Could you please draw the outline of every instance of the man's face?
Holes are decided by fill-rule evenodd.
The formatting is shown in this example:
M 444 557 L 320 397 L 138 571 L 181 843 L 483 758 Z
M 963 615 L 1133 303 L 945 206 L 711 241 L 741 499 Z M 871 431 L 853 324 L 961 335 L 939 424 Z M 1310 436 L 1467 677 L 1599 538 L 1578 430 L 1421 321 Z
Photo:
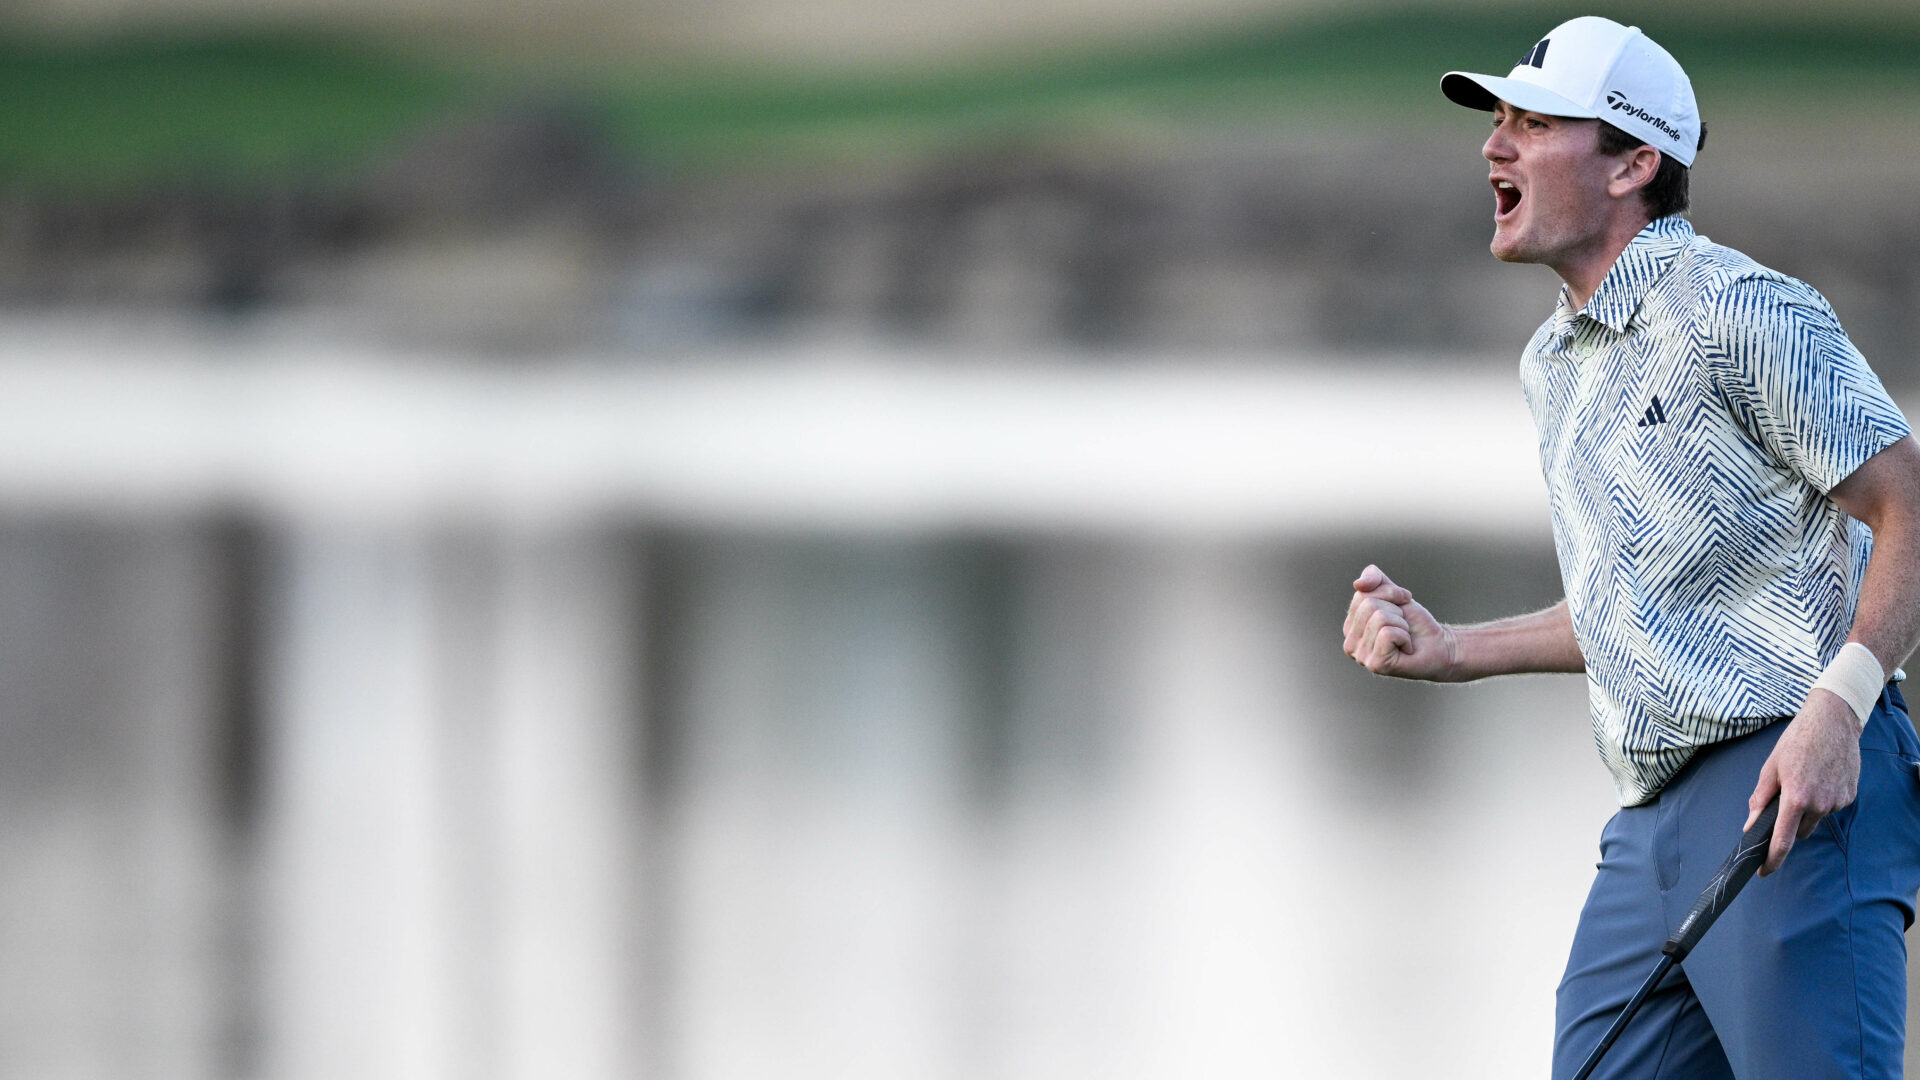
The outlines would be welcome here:
M 1601 154 L 1598 144 L 1598 121 L 1549 116 L 1521 110 L 1497 101 L 1493 115 L 1493 131 L 1483 147 L 1496 195 L 1495 232 L 1490 248 L 1495 257 L 1508 262 L 1542 263 L 1556 268 L 1580 257 L 1596 243 L 1603 243 L 1614 201 L 1608 195 L 1608 179 L 1621 167 L 1620 159 Z

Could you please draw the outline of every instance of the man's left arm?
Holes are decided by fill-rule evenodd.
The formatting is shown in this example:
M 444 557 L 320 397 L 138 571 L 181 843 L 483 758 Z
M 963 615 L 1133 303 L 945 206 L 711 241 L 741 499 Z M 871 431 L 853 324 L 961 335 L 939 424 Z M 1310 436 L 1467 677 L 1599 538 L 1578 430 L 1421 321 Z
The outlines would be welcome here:
M 1828 493 L 1841 510 L 1872 528 L 1873 543 L 1848 641 L 1865 646 L 1881 666 L 1883 679 L 1920 644 L 1920 444 L 1906 435 L 1868 459 Z M 1760 873 L 1765 876 L 1778 868 L 1795 841 L 1810 834 L 1823 816 L 1848 806 L 1855 798 L 1860 769 L 1860 722 L 1845 699 L 1823 688 L 1814 688 L 1764 765 L 1750 801 L 1749 825 L 1777 792 L 1781 803 L 1771 849 Z

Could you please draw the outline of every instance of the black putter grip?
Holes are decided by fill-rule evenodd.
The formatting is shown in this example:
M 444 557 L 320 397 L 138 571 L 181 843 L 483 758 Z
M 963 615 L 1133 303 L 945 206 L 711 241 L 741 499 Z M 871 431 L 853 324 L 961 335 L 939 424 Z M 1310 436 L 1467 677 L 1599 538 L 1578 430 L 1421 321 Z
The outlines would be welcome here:
M 1778 812 L 1778 795 L 1763 810 L 1712 878 L 1662 949 L 1677 962 L 1684 960 L 1719 916 L 1734 899 L 1764 861 L 1769 849 Z

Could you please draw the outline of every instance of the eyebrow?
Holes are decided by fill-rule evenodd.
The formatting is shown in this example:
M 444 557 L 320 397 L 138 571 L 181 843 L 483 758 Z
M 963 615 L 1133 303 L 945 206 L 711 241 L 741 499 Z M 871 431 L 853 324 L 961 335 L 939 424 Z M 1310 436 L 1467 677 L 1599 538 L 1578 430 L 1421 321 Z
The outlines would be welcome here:
M 1550 114 L 1540 113 L 1512 106 L 1497 100 L 1492 112 L 1497 120 L 1502 114 L 1514 117 L 1534 116 L 1543 119 L 1551 119 Z

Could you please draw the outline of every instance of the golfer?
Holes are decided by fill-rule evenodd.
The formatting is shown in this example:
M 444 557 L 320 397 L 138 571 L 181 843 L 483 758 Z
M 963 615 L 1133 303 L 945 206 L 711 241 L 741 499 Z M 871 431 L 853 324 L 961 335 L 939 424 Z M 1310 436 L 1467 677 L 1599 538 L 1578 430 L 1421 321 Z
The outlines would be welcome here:
M 1815 289 L 1696 234 L 1686 219 L 1689 169 L 1705 137 L 1689 79 L 1675 59 L 1636 28 L 1589 16 L 1558 25 L 1505 77 L 1452 71 L 1440 85 L 1451 101 L 1492 114 L 1484 149 L 1495 208 L 1492 253 L 1503 261 L 1547 264 L 1563 280 L 1555 309 L 1524 350 L 1519 373 L 1537 432 L 1565 598 L 1547 610 L 1478 626 L 1444 625 L 1375 565 L 1361 571 L 1345 624 L 1345 652 L 1373 673 L 1456 682 L 1522 672 L 1585 672 L 1593 735 L 1623 806 L 1600 834 L 1600 861 L 1557 996 L 1553 1077 L 1571 1075 L 1656 961 L 1661 946 L 1743 828 L 1777 793 L 1781 810 L 1761 878 L 1752 883 L 1629 1025 L 1596 1076 L 1805 1080 L 1901 1076 L 1907 975 L 1904 942 L 1920 881 L 1920 746 L 1893 677 L 1920 637 L 1920 452 L 1898 410 Z

